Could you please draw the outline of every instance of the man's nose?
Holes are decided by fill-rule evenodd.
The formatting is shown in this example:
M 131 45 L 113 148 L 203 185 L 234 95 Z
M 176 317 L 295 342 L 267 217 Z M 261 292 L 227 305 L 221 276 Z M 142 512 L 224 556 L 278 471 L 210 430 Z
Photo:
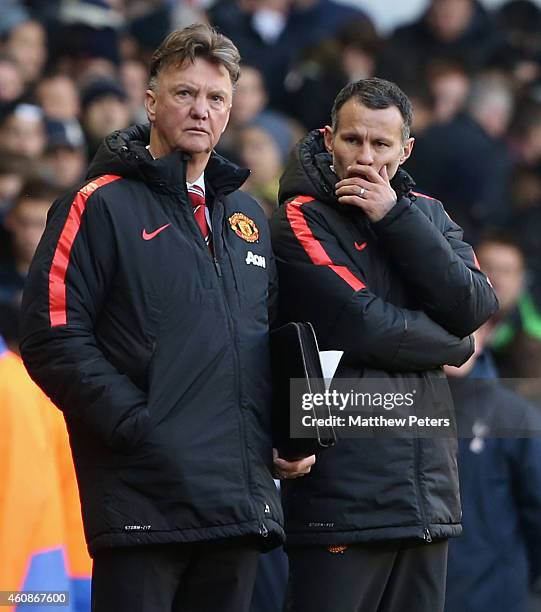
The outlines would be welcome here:
M 198 96 L 194 97 L 191 109 L 191 113 L 194 118 L 198 118 L 203 119 L 207 118 L 208 114 L 208 102 L 205 96 Z
M 372 165 L 374 161 L 373 151 L 369 143 L 365 143 L 359 147 L 359 149 L 357 153 L 357 157 L 356 162 L 360 165 Z

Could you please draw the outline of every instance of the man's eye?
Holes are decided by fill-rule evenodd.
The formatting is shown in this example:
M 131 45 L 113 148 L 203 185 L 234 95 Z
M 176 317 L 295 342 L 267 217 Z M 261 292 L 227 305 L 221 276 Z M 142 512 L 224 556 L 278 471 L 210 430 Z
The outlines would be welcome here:
M 380 141 L 379 141 L 376 143 L 378 147 L 387 147 L 389 146 L 386 142 Z
M 182 97 L 186 97 L 190 95 L 190 92 L 187 90 L 179 90 L 176 94 Z

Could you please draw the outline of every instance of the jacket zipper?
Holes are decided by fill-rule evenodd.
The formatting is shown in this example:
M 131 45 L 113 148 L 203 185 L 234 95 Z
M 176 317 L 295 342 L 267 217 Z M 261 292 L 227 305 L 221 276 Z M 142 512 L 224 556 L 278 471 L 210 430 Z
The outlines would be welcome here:
M 240 383 L 240 359 L 236 342 L 235 333 L 235 326 L 230 307 L 225 290 L 223 276 L 220 264 L 216 257 L 215 253 L 210 253 L 206 245 L 204 245 L 211 256 L 214 264 L 220 287 L 222 300 L 226 314 L 228 329 L 232 345 L 234 358 L 234 369 L 235 387 L 236 395 L 239 407 L 239 419 L 243 444 L 241 444 L 241 454 L 244 471 L 246 476 L 250 502 L 257 518 L 259 525 L 259 532 L 262 537 L 267 537 L 269 532 L 260 513 L 256 510 L 253 493 L 251 479 L 251 472 L 246 450 L 246 430 L 245 419 L 243 410 Z M 233 265 L 231 262 L 232 272 L 234 275 Z M 216 197 L 214 202 L 218 202 L 218 197 Z M 201 241 L 204 244 L 200 231 Z M 224 251 L 227 251 L 225 244 L 224 245 Z M 212 215 L 216 218 L 218 215 Z M 236 287 L 237 292 L 240 290 Z

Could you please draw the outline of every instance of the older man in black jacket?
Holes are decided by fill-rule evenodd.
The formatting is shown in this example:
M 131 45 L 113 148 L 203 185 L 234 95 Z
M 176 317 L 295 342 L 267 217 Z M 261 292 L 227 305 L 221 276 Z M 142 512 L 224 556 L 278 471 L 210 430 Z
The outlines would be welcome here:
M 145 104 L 151 126 L 139 126 L 108 136 L 91 165 L 85 185 L 53 204 L 45 231 L 30 270 L 23 302 L 22 356 L 31 375 L 62 410 L 68 426 L 80 490 L 86 536 L 93 559 L 93 610 L 141 612 L 183 610 L 239 612 L 249 607 L 259 549 L 276 547 L 282 539 L 281 510 L 271 473 L 273 461 L 270 427 L 270 393 L 268 340 L 268 304 L 275 297 L 274 266 L 264 213 L 254 200 L 238 190 L 249 174 L 212 152 L 229 119 L 233 86 L 239 75 L 239 53 L 230 40 L 201 24 L 172 33 L 154 53 Z M 282 474 L 293 478 L 309 470 L 313 457 L 297 462 L 275 461 Z
M 409 100 L 394 84 L 377 78 L 351 83 L 338 94 L 332 112 L 332 126 L 310 133 L 297 147 L 281 180 L 279 209 L 273 220 L 272 233 L 281 286 L 279 305 L 283 319 L 312 321 L 323 348 L 345 351 L 336 378 L 388 378 L 394 385 L 421 383 L 427 390 L 443 380 L 442 365 L 463 363 L 473 352 L 471 333 L 497 309 L 497 300 L 484 274 L 478 270 L 472 248 L 462 241 L 461 229 L 447 216 L 441 202 L 412 191 L 413 181 L 398 167 L 410 156 L 414 140 L 408 136 L 412 112 Z M 299 481 L 285 483 L 283 496 L 290 567 L 289 609 L 298 612 L 357 612 L 439 612 L 443 607 L 448 537 L 461 534 L 455 437 L 377 436 L 370 439 L 344 439 L 321 455 L 310 475 Z

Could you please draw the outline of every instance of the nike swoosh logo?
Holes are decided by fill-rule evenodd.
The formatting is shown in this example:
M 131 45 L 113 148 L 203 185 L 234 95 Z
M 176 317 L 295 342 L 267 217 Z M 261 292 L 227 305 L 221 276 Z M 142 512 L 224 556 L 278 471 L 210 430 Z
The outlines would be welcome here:
M 367 243 L 366 241 L 361 244 L 358 244 L 356 241 L 354 244 L 355 248 L 359 251 L 361 251 L 365 249 L 367 245 Z
M 152 239 L 158 235 L 161 232 L 171 225 L 170 223 L 167 224 L 157 229 L 150 233 L 147 233 L 146 229 L 143 229 L 142 234 L 142 238 L 147 241 Z

